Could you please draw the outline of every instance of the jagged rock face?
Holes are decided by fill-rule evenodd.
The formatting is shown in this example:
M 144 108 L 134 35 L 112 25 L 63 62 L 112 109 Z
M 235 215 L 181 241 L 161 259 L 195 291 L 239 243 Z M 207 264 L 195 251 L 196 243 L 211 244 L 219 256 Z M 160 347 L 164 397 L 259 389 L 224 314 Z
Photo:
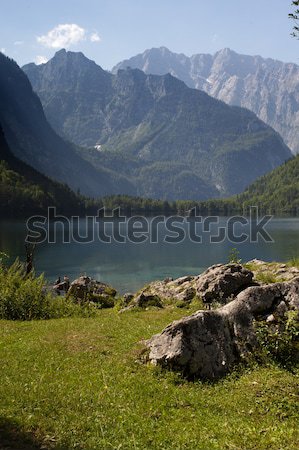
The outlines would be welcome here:
M 149 358 L 153 363 L 174 370 L 178 370 L 189 376 L 195 376 L 205 379 L 213 380 L 225 375 L 234 365 L 242 360 L 246 354 L 256 348 L 257 342 L 254 325 L 254 320 L 259 320 L 262 316 L 266 319 L 272 316 L 285 314 L 289 310 L 299 311 L 299 277 L 290 282 L 273 284 L 266 286 L 250 287 L 239 293 L 235 300 L 220 308 L 212 311 L 200 311 L 190 316 L 174 322 L 164 329 L 161 334 L 154 336 L 146 343 L 150 351 Z
M 75 191 L 79 189 L 83 194 L 94 197 L 123 192 L 132 195 L 134 192 L 127 180 L 119 179 L 117 174 L 112 174 L 95 167 L 79 156 L 73 145 L 63 140 L 51 127 L 47 121 L 39 98 L 33 91 L 30 83 L 27 77 L 14 61 L 0 53 L 0 121 L 9 147 L 15 156 L 33 167 L 40 172 L 56 180 L 67 184 Z M 59 97 L 58 103 L 63 105 L 63 98 Z
M 299 153 L 299 66 L 291 63 L 285 63 L 268 58 L 257 56 L 240 55 L 229 49 L 223 49 L 213 55 L 205 54 L 199 54 L 188 57 L 182 54 L 173 53 L 163 47 L 159 49 L 152 49 L 123 62 L 113 68 L 113 72 L 125 67 L 139 68 L 146 73 L 163 75 L 169 73 L 182 80 L 190 87 L 200 89 L 217 98 L 229 104 L 246 107 L 256 113 L 258 117 L 278 131 L 284 139 L 286 143 L 295 153 Z

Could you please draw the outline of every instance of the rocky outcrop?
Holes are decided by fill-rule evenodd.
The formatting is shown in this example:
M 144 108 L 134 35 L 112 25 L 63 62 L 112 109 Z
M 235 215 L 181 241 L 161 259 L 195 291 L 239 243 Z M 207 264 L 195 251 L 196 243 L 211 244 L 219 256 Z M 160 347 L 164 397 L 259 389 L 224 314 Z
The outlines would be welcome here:
M 168 278 L 162 281 L 156 281 L 151 283 L 134 296 L 130 302 L 130 306 L 146 307 L 150 305 L 159 306 L 170 303 L 181 302 L 189 303 L 195 298 L 200 299 L 205 303 L 210 304 L 214 301 L 221 303 L 225 303 L 232 297 L 253 283 L 253 273 L 239 264 L 218 264 L 212 266 L 198 276 L 185 276 L 174 280 Z
M 204 379 L 213 380 L 225 375 L 238 363 L 257 347 L 257 339 L 254 324 L 257 320 L 275 321 L 278 316 L 282 317 L 290 310 L 299 311 L 299 277 L 290 282 L 280 283 L 264 286 L 256 286 L 250 287 L 239 293 L 233 301 L 215 310 L 205 311 L 200 311 L 190 316 L 174 322 L 167 327 L 159 334 L 152 337 L 147 343 L 149 350 L 149 358 L 151 362 L 173 370 L 178 370 L 189 376 L 194 376 Z

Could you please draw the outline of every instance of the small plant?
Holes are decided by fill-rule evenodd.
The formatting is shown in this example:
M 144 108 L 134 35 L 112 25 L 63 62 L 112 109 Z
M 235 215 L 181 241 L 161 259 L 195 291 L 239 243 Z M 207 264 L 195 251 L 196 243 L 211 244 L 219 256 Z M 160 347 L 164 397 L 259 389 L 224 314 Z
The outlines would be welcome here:
M 243 261 L 242 260 L 240 257 L 240 252 L 236 249 L 238 248 L 232 248 L 229 253 L 228 259 L 229 263 L 234 264 L 239 264 Z
M 287 315 L 286 319 L 279 319 L 275 324 L 262 321 L 255 323 L 257 339 L 262 352 L 262 356 L 267 360 L 268 359 L 273 360 L 285 367 L 290 367 L 298 362 L 299 358 L 299 319 L 298 312 L 290 311 Z
M 0 251 L 0 265 L 3 265 L 4 261 L 5 260 L 9 258 L 9 256 L 4 252 Z
M 299 268 L 299 257 L 294 257 L 286 264 L 291 267 L 295 267 Z

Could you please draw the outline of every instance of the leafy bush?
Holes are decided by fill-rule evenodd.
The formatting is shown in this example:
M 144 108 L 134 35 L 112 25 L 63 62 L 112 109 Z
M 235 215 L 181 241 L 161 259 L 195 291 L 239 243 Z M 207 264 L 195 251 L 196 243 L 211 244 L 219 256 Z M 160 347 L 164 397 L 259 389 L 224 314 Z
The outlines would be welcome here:
M 189 307 L 189 303 L 185 301 L 181 300 L 178 300 L 175 304 L 176 307 L 179 308 L 187 308 Z
M 115 305 L 116 301 L 114 297 L 108 295 L 102 294 L 89 294 L 87 298 L 87 300 L 93 302 L 98 309 L 111 308 L 113 308 Z
M 283 366 L 290 367 L 299 361 L 299 319 L 298 312 L 292 311 L 288 313 L 288 314 L 286 319 L 281 319 L 277 323 L 255 322 L 256 333 L 260 347 L 262 350 L 262 356 L 267 359 L 273 360 Z
M 61 297 L 57 297 L 47 291 L 43 275 L 36 277 L 34 273 L 27 275 L 24 265 L 17 260 L 14 264 L 7 268 L 0 264 L 0 319 L 15 320 L 47 319 L 54 318 L 74 316 L 90 316 L 94 314 L 94 308 L 87 304 L 83 305 L 76 304 L 71 300 Z

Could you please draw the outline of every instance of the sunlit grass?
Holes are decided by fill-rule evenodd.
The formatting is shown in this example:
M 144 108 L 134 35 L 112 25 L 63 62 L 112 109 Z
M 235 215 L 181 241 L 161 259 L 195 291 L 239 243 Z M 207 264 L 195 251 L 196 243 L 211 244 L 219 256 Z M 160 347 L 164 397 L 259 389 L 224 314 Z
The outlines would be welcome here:
M 140 449 L 255 450 L 296 450 L 299 444 L 298 427 L 298 372 L 291 373 L 275 366 L 255 368 L 232 375 L 215 384 L 185 381 L 178 375 L 140 363 L 138 358 L 142 345 L 140 341 L 148 338 L 172 321 L 191 312 L 175 308 L 171 309 L 142 311 L 119 314 L 114 310 L 101 310 L 96 318 L 73 318 L 44 321 L 18 322 L 0 321 L 0 399 L 0 414 L 2 418 L 2 440 L 10 428 L 15 435 L 27 432 L 46 448 L 67 449 Z

